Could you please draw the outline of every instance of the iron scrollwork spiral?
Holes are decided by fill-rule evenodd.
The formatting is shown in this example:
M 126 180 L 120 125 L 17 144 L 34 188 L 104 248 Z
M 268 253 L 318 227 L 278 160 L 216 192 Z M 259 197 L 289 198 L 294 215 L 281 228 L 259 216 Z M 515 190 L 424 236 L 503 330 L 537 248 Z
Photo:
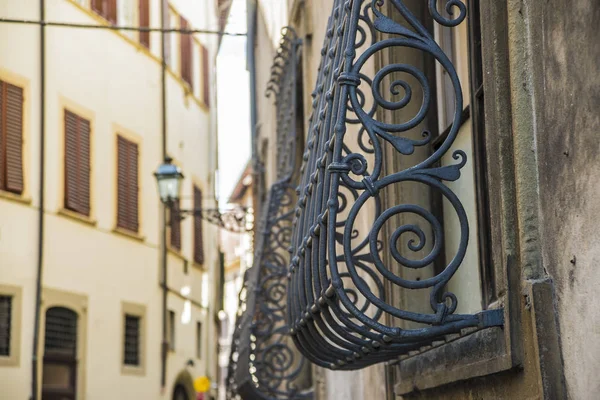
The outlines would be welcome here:
M 457 314 L 458 297 L 446 290 L 448 283 L 463 262 L 468 244 L 469 230 L 467 214 L 460 200 L 447 183 L 459 180 L 468 155 L 462 150 L 451 150 L 459 132 L 463 98 L 460 80 L 454 65 L 422 23 L 401 0 L 335 0 L 327 31 L 316 88 L 313 94 L 313 108 L 294 222 L 287 317 L 296 345 L 308 359 L 320 366 L 332 369 L 356 369 L 391 359 L 428 345 L 444 335 L 467 329 L 503 325 L 503 311 L 499 309 L 472 314 Z M 433 85 L 424 71 L 411 63 L 393 61 L 378 67 L 384 52 L 401 49 L 425 54 L 442 68 L 452 84 L 455 110 L 448 134 L 436 147 L 432 146 L 432 134 L 427 130 L 418 131 L 431 110 Z M 382 193 L 405 184 L 418 185 L 440 194 L 458 221 L 458 244 L 452 257 L 442 256 L 445 240 L 442 222 L 430 209 L 419 204 L 389 204 Z M 436 24 L 449 28 L 462 24 L 467 15 L 466 5 L 460 0 L 428 0 L 429 15 Z M 387 287 L 413 291 L 427 290 L 431 311 L 403 309 L 399 304 L 386 298 Z M 433 149 L 428 155 L 401 169 L 389 168 L 390 153 L 405 158 L 424 147 Z M 392 262 L 402 270 L 433 270 L 432 265 L 441 259 L 444 267 L 421 280 L 407 277 L 392 268 Z M 389 122 L 379 116 L 403 111 L 404 120 Z M 419 223 L 398 222 L 408 215 Z M 414 112 L 406 118 L 410 104 Z M 422 100 L 414 107 L 415 98 Z
M 294 207 L 297 199 L 294 182 L 298 175 L 295 168 L 297 135 L 296 122 L 298 79 L 297 72 L 300 41 L 291 28 L 284 28 L 283 36 L 271 70 L 272 75 L 267 90 L 267 96 L 275 96 L 277 129 L 277 180 L 270 188 L 262 211 L 256 243 L 253 267 L 247 271 L 240 303 L 240 311 L 237 318 L 230 360 L 227 395 L 229 399 L 276 399 L 289 400 L 312 399 L 310 378 L 306 379 L 308 364 L 294 346 L 285 317 L 287 293 L 287 279 Z

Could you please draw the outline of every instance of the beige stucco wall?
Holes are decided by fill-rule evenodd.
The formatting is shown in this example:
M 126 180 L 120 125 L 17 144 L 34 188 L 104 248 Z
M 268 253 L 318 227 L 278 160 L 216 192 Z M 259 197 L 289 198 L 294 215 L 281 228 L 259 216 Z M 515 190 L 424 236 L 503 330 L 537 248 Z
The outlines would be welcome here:
M 85 390 L 81 398 L 90 399 L 126 399 L 134 397 L 154 399 L 170 397 L 175 379 L 191 358 L 196 366 L 187 368 L 193 377 L 206 374 L 216 379 L 216 337 L 214 327 L 214 288 L 219 276 L 218 237 L 216 228 L 204 224 L 205 265 L 193 266 L 193 223 L 190 217 L 182 225 L 182 251 L 180 255 L 169 255 L 169 287 L 194 301 L 188 305 L 181 296 L 169 294 L 168 308 L 177 312 L 176 349 L 169 355 L 167 390 L 160 396 L 161 290 L 159 286 L 160 266 L 160 208 L 153 172 L 161 161 L 160 33 L 151 33 L 151 52 L 146 51 L 116 32 L 48 27 L 46 33 L 46 122 L 44 287 L 87 296 L 87 350 L 79 362 L 85 365 Z M 25 203 L 0 197 L 0 283 L 18 286 L 22 289 L 20 364 L 16 367 L 0 367 L 0 380 L 5 398 L 28 398 L 30 394 L 31 360 L 37 256 L 40 105 L 39 50 L 39 26 L 0 24 L 0 79 L 8 79 L 25 87 L 25 122 L 24 135 Z M 186 175 L 182 192 L 182 207 L 191 208 L 193 183 L 202 187 L 205 207 L 214 207 L 214 173 L 217 166 L 215 107 L 208 108 L 184 90 L 176 70 L 167 73 L 167 150 Z M 91 120 L 92 166 L 92 217 L 90 221 L 81 221 L 62 214 L 63 110 L 65 106 Z M 140 153 L 140 238 L 130 238 L 113 232 L 116 224 L 116 163 L 115 144 L 117 131 L 138 140 Z M 121 374 L 122 306 L 123 301 L 146 306 L 146 368 L 143 376 Z M 97 17 L 69 0 L 46 2 L 46 20 L 91 24 L 101 23 Z M 192 2 L 172 1 L 174 8 L 188 19 L 193 27 L 212 29 L 217 26 L 214 2 Z M 38 19 L 38 1 L 1 0 L 0 8 L 1 17 Z M 203 358 L 196 359 L 196 321 L 203 322 Z M 216 36 L 197 35 L 196 39 L 208 47 L 212 58 L 216 52 Z M 151 26 L 159 26 L 159 1 L 151 1 Z M 214 100 L 214 80 L 211 75 L 211 93 Z M 199 81 L 199 68 L 195 68 L 195 83 Z M 192 311 L 182 319 L 186 306 Z M 202 288 L 203 276 L 207 284 Z

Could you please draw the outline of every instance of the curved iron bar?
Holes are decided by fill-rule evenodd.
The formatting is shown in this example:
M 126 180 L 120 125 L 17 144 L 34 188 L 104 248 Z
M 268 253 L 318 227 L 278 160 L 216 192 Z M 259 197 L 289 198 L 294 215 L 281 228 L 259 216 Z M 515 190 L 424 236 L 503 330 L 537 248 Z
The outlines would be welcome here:
M 445 182 L 458 180 L 468 157 L 461 149 L 451 153 L 456 164 L 439 167 L 438 163 L 449 150 L 458 134 L 463 103 L 461 84 L 454 66 L 419 20 L 401 0 L 336 0 L 327 30 L 313 103 L 313 108 L 293 229 L 287 320 L 296 345 L 310 361 L 325 368 L 351 370 L 393 359 L 464 328 L 498 326 L 503 324 L 503 309 L 488 310 L 472 315 L 456 314 L 457 296 L 444 290 L 463 260 L 468 244 L 468 221 L 463 205 Z M 428 79 L 422 71 L 407 63 L 392 63 L 375 70 L 375 59 L 382 51 L 394 48 L 409 48 L 432 56 L 450 78 L 454 88 L 455 113 L 451 128 L 445 140 L 425 159 L 403 170 L 387 172 L 384 166 L 386 157 L 393 152 L 403 156 L 411 155 L 417 147 L 430 145 L 430 132 L 423 132 L 419 140 L 410 135 L 426 117 L 430 107 L 432 92 Z M 400 204 L 383 207 L 381 191 L 404 182 L 423 185 L 442 194 L 455 213 L 460 224 L 460 242 L 454 256 L 440 273 L 424 280 L 410 280 L 396 274 L 383 260 L 393 260 L 400 268 L 422 269 L 441 259 L 444 239 L 442 223 L 432 212 L 416 204 Z M 385 285 L 414 290 L 429 290 L 430 313 L 405 310 L 385 298 Z M 436 23 L 449 27 L 459 25 L 466 17 L 466 7 L 461 0 L 446 0 L 445 7 L 450 19 L 441 15 L 437 0 L 429 0 L 429 13 Z M 401 110 L 414 100 L 413 92 L 418 89 L 422 90 L 422 102 L 418 111 L 412 118 L 398 123 L 387 123 L 377 119 L 378 112 Z M 398 227 L 398 215 L 415 215 L 426 224 L 405 224 Z M 405 20 L 401 24 L 385 14 L 391 7 Z M 429 253 L 419 259 L 413 259 L 428 246 L 428 231 L 432 237 Z M 364 215 L 371 215 L 368 231 L 364 231 Z M 390 94 L 382 92 L 385 85 Z
M 253 267 L 247 271 L 244 281 L 244 288 L 240 300 L 238 317 L 235 328 L 227 382 L 227 399 L 271 399 L 296 400 L 313 398 L 312 389 L 304 377 L 308 364 L 295 348 L 285 321 L 287 280 L 293 211 L 297 197 L 292 183 L 297 175 L 295 170 L 297 137 L 296 120 L 298 82 L 297 69 L 300 41 L 292 28 L 284 28 L 281 42 L 273 63 L 271 79 L 268 84 L 267 96 L 275 96 L 277 128 L 277 180 L 269 190 L 266 202 L 263 207 L 257 240 Z
M 172 211 L 181 219 L 184 219 L 187 215 L 197 216 L 210 223 L 228 231 L 235 233 L 241 233 L 253 230 L 253 226 L 247 219 L 249 210 L 245 207 L 236 207 L 224 210 L 216 209 L 180 209 Z

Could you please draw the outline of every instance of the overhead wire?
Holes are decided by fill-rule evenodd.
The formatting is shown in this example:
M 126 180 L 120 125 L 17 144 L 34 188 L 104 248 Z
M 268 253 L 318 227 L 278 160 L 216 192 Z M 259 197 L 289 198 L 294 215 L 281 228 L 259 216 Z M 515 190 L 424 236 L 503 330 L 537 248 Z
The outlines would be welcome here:
M 84 29 L 120 30 L 125 31 L 152 32 L 191 34 L 211 34 L 229 36 L 247 36 L 247 33 L 241 32 L 230 32 L 200 29 L 187 29 L 171 28 L 149 27 L 139 27 L 131 26 L 111 25 L 85 24 L 81 23 L 63 22 L 23 19 L 0 18 L 0 23 L 24 24 L 29 25 L 41 25 L 49 27 L 77 28 Z

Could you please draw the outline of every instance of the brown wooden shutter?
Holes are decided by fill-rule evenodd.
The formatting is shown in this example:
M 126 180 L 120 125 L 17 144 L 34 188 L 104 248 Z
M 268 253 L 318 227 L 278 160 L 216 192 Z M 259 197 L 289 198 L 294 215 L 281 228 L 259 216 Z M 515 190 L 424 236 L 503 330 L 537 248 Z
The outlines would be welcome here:
M 137 144 L 129 141 L 129 181 L 128 190 L 130 223 L 129 223 L 131 231 L 135 232 L 139 232 L 139 201 L 138 162 L 139 153 Z
M 181 50 L 181 76 L 183 80 L 193 87 L 192 68 L 192 38 L 191 34 L 181 34 L 180 42 Z M 180 16 L 180 25 L 182 30 L 189 29 L 189 25 L 186 19 Z
M 117 227 L 125 229 L 134 232 L 138 232 L 139 227 L 138 206 L 138 145 L 118 135 L 118 149 L 117 198 L 118 207 L 117 214 Z
M 117 24 L 117 0 L 107 0 L 107 5 L 105 17 L 107 20 L 113 24 Z
M 6 177 L 5 179 L 6 171 L 6 141 L 5 137 L 6 133 L 6 114 L 5 107 L 7 102 L 6 97 L 6 89 L 5 91 L 6 84 L 2 81 L 0 81 L 0 189 L 5 190 L 6 186 Z
M 91 150 L 90 137 L 90 122 L 80 117 L 79 118 L 79 152 L 78 175 L 78 190 L 80 198 L 80 212 L 86 216 L 90 216 L 90 191 L 91 159 L 90 154 Z
M 120 228 L 129 229 L 128 222 L 130 218 L 128 214 L 129 209 L 127 199 L 128 173 L 128 159 L 127 154 L 128 150 L 127 141 L 118 135 L 117 140 L 117 226 Z
M 78 176 L 77 172 L 78 164 L 78 126 L 79 122 L 77 116 L 69 111 L 65 110 L 65 119 L 64 123 L 65 127 L 65 153 L 64 157 L 65 185 L 65 208 L 74 211 L 78 211 L 79 198 L 77 180 L 78 182 Z
M 6 93 L 4 132 L 5 132 L 5 151 L 6 163 L 5 167 L 6 175 L 5 184 L 8 191 L 19 194 L 23 193 L 23 167 L 22 163 L 23 119 L 23 89 L 13 85 L 5 83 L 2 88 Z
M 65 160 L 65 208 L 82 214 L 88 216 L 90 215 L 90 175 L 91 171 L 90 158 L 90 122 L 67 110 L 65 110 Z
M 145 28 L 150 26 L 149 0 L 139 0 L 139 23 L 140 27 L 144 27 Z M 150 48 L 150 32 L 146 32 L 140 31 L 139 34 L 139 39 L 140 43 L 147 48 Z
M 91 0 L 91 7 L 93 11 L 101 15 L 104 15 L 104 2 L 107 0 Z
M 202 69 L 201 73 L 202 81 L 202 97 L 203 101 L 206 106 L 210 106 L 210 67 L 211 63 L 210 62 L 210 58 L 208 50 L 204 45 L 201 45 Z
M 200 215 L 195 215 L 194 220 L 194 260 L 196 263 L 203 264 L 204 262 L 203 240 L 202 219 Z M 194 186 L 194 210 L 202 210 L 202 191 L 198 188 Z
M 91 0 L 91 6 L 92 10 L 106 19 L 113 24 L 117 24 L 117 0 Z
M 172 248 L 177 250 L 181 250 L 181 222 L 178 211 L 180 208 L 179 200 L 174 203 L 171 209 L 172 211 L 170 214 L 170 244 Z

